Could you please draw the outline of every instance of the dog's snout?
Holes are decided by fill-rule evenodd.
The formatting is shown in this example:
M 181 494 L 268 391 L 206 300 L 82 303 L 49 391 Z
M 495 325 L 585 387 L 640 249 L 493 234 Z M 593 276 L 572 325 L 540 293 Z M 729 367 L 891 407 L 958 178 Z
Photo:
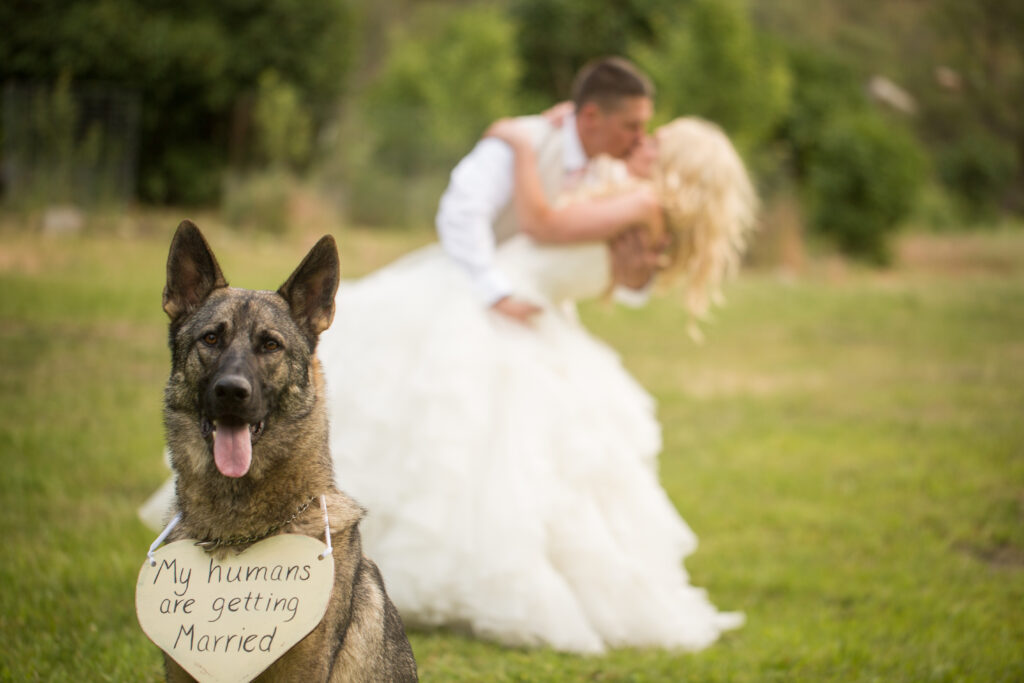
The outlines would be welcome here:
M 219 378 L 214 385 L 214 396 L 219 401 L 226 401 L 238 403 L 243 403 L 251 397 L 252 393 L 252 387 L 249 381 L 244 377 L 240 375 L 227 375 Z
M 223 358 L 219 368 L 210 379 L 205 391 L 204 411 L 211 420 L 230 419 L 252 423 L 257 423 L 263 419 L 264 407 L 262 389 L 247 358 L 236 354 L 228 354 Z

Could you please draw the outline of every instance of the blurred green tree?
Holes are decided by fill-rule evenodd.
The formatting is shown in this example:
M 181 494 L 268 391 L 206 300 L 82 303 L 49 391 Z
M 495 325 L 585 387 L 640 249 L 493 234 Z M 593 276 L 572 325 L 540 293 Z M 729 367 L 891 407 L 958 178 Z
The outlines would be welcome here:
M 791 84 L 785 61 L 772 46 L 759 37 L 752 23 L 746 0 L 693 0 L 675 14 L 661 14 L 653 22 L 653 41 L 635 43 L 630 51 L 638 63 L 651 77 L 658 88 L 657 119 L 663 121 L 682 115 L 697 115 L 716 122 L 726 130 L 740 149 L 748 153 L 766 142 L 788 110 Z
M 369 132 L 375 140 L 373 158 L 391 171 L 408 175 L 437 168 L 446 169 L 468 150 L 491 121 L 516 110 L 515 95 L 520 65 L 515 55 L 513 27 L 501 11 L 482 6 L 455 9 L 434 3 L 421 5 L 407 24 L 397 28 L 390 41 L 391 50 L 375 83 L 369 88 L 364 104 Z
M 357 132 L 347 136 L 341 153 L 345 155 L 353 219 L 372 224 L 429 222 L 451 167 L 468 152 L 491 121 L 520 110 L 515 97 L 520 71 L 514 40 L 514 26 L 501 10 L 485 6 L 453 7 L 438 3 L 419 4 L 406 23 L 396 27 L 390 37 L 390 50 L 376 78 L 358 100 L 350 127 Z
M 240 134 L 260 75 L 270 68 L 295 89 L 303 108 L 310 110 L 314 127 L 322 123 L 345 85 L 355 33 L 347 0 L 181 0 L 172 4 L 156 0 L 9 0 L 0 4 L 0 80 L 54 81 L 59 73 L 68 73 L 78 82 L 104 82 L 139 92 L 142 101 L 139 191 L 144 199 L 162 202 L 208 202 L 215 198 L 220 186 L 220 172 L 227 162 L 233 135 L 241 146 L 252 141 Z
M 805 179 L 814 156 L 819 150 L 823 132 L 831 121 L 845 112 L 865 110 L 868 106 L 859 77 L 853 67 L 847 61 L 828 51 L 797 46 L 789 49 L 787 59 L 793 78 L 791 105 L 778 130 L 779 137 L 787 144 L 793 172 L 798 179 Z
M 944 190 L 975 219 L 1008 208 L 1024 214 L 1024 118 L 1019 115 L 1024 106 L 1024 3 L 995 0 L 937 0 L 930 2 L 780 0 L 755 4 L 758 28 L 789 47 L 799 46 L 809 61 L 818 60 L 830 69 L 840 54 L 858 89 L 871 77 L 882 75 L 902 87 L 916 102 L 915 112 L 906 122 L 929 152 Z M 1001 147 L 993 158 L 984 151 Z M 815 86 L 827 90 L 828 83 Z M 1017 160 L 1008 164 L 1010 155 Z
M 942 67 L 945 78 L 929 72 L 932 82 L 921 88 L 926 102 L 919 128 L 935 152 L 941 180 L 956 196 L 970 218 L 990 218 L 996 207 L 1005 206 L 1024 214 L 1024 78 L 1024 3 L 995 0 L 977 0 L 970 2 L 939 0 L 929 17 L 936 33 L 933 63 Z
M 544 107 L 556 101 L 568 99 L 571 84 L 577 70 L 591 58 L 609 55 L 625 55 L 631 44 L 649 42 L 654 37 L 656 24 L 665 16 L 674 16 L 678 8 L 693 0 L 620 0 L 610 3 L 600 3 L 589 0 L 513 0 L 510 9 L 517 26 L 517 49 L 523 64 L 522 85 L 533 109 Z

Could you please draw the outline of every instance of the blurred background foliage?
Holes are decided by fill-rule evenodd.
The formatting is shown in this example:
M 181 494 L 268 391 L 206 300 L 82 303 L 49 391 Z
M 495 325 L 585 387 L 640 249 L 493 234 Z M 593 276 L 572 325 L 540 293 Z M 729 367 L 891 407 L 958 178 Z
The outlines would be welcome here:
M 694 114 L 715 120 L 733 137 L 756 175 L 766 204 L 795 205 L 780 224 L 767 220 L 765 238 L 808 237 L 870 262 L 885 262 L 889 234 L 905 223 L 945 229 L 999 222 L 1024 210 L 1024 4 L 985 0 L 831 1 L 795 0 L 621 0 L 602 4 L 585 0 L 222 0 L 218 2 L 134 0 L 9 0 L 0 6 L 0 75 L 3 115 L 0 131 L 3 199 L 8 206 L 127 203 L 218 206 L 229 222 L 277 232 L 287 229 L 298 196 L 316 197 L 327 213 L 356 224 L 429 224 L 450 169 L 497 116 L 534 112 L 566 97 L 574 73 L 587 59 L 606 54 L 626 54 L 646 70 L 658 86 L 656 122 Z

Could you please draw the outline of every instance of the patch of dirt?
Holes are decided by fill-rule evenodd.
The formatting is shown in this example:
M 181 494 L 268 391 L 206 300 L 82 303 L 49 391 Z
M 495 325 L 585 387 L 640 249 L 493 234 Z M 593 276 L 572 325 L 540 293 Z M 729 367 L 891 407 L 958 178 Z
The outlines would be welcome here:
M 38 274 L 41 270 L 44 262 L 39 250 L 28 246 L 7 243 L 0 246 L 0 272 L 9 273 L 19 273 L 31 275 Z
M 1024 273 L 1024 231 L 996 233 L 963 233 L 947 235 L 922 234 L 908 235 L 901 239 L 896 246 L 896 264 L 901 269 L 951 276 L 982 275 L 1004 275 L 1014 273 Z
M 74 255 L 79 242 L 74 236 L 50 236 L 42 235 L 28 223 L 12 224 L 0 215 L 0 273 L 13 273 L 33 276 L 66 266 Z
M 767 397 L 793 392 L 811 391 L 823 387 L 826 383 L 826 378 L 822 375 L 804 374 L 773 375 L 714 371 L 716 372 L 698 373 L 688 376 L 683 388 L 688 395 L 703 399 L 726 396 L 744 396 Z
M 966 542 L 958 542 L 953 545 L 954 549 L 970 556 L 976 560 L 998 569 L 1024 569 L 1024 549 L 1012 545 L 1002 544 L 991 547 L 984 547 Z

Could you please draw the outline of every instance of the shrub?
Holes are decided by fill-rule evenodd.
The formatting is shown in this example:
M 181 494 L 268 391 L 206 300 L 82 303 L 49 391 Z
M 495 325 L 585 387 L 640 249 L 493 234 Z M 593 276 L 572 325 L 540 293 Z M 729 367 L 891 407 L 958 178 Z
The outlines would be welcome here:
M 405 176 L 368 165 L 352 175 L 348 183 L 348 220 L 354 224 L 369 226 L 390 226 L 415 227 L 432 225 L 439 198 L 448 182 L 448 174 L 440 172 L 424 172 L 411 176 Z
M 867 102 L 860 82 L 853 68 L 844 60 L 823 51 L 790 48 L 787 55 L 788 64 L 793 76 L 791 105 L 780 129 L 781 136 L 791 151 L 795 174 L 802 182 L 805 178 L 811 159 L 818 150 L 820 142 L 826 129 L 836 117 L 853 112 L 864 112 L 867 108 Z
M 178 202 L 188 205 L 207 205 L 215 202 L 220 193 L 223 162 L 220 150 L 203 143 L 183 140 L 179 144 L 168 147 L 158 160 L 151 161 L 150 170 L 142 175 L 140 191 L 145 198 L 156 202 Z
M 957 199 L 964 218 L 976 220 L 990 220 L 998 213 L 1000 201 L 1018 173 L 1018 159 L 1012 142 L 999 139 L 984 131 L 977 131 L 967 135 L 938 153 L 937 158 L 938 171 L 943 184 L 947 186 Z
M 307 161 L 311 146 L 312 121 L 309 115 L 302 105 L 297 87 L 282 79 L 275 70 L 268 70 L 260 76 L 254 117 L 259 145 L 267 162 L 274 167 L 298 166 Z
M 834 239 L 842 252 L 881 264 L 889 259 L 887 237 L 910 212 L 925 175 L 924 158 L 916 142 L 905 130 L 868 111 L 833 118 L 822 133 L 816 153 L 810 159 L 807 183 L 814 229 Z
M 238 227 L 276 235 L 284 234 L 288 230 L 289 203 L 295 182 L 291 174 L 281 168 L 255 172 L 242 176 L 229 175 L 226 179 L 221 204 L 223 218 L 228 224 Z

